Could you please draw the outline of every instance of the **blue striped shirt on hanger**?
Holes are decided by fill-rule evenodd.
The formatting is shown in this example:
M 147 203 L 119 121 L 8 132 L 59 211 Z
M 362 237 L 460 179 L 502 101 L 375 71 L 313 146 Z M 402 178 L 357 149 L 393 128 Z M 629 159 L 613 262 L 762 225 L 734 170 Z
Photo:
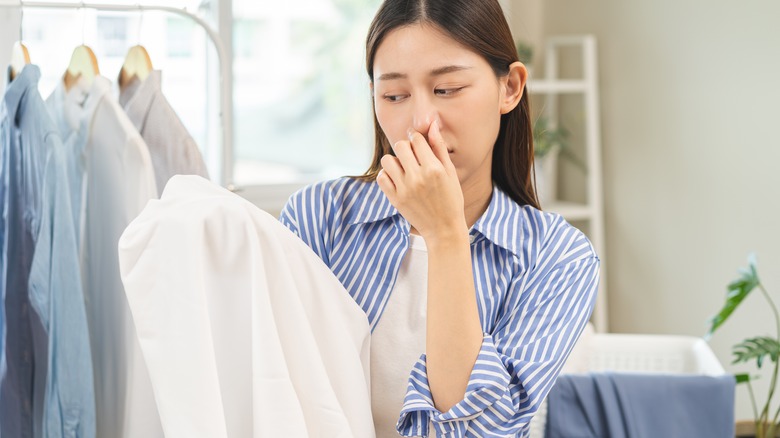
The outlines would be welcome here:
M 470 230 L 473 275 L 484 338 L 464 399 L 444 413 L 435 409 L 428 383 L 424 351 L 410 373 L 407 391 L 397 428 L 403 436 L 429 436 L 429 420 L 436 430 L 436 436 L 459 437 L 493 437 L 527 436 L 531 418 L 552 386 L 575 342 L 589 319 L 595 300 L 599 274 L 599 260 L 587 238 L 560 216 L 517 204 L 498 188 L 494 188 L 489 207 Z M 391 293 L 403 258 L 409 246 L 409 224 L 390 203 L 377 184 L 342 178 L 308 186 L 292 196 L 282 212 L 280 220 L 307 243 L 330 268 L 367 315 L 372 330 L 376 327 Z

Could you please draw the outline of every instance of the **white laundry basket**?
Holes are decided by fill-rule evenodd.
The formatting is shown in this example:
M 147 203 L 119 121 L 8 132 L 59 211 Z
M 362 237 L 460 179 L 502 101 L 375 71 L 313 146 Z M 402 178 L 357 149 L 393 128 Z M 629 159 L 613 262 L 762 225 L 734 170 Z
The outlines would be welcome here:
M 572 352 L 570 359 L 576 360 L 578 355 L 584 356 L 587 366 L 587 372 L 601 372 L 605 371 L 664 374 L 690 374 L 714 376 L 724 375 L 725 371 L 707 343 L 703 339 L 689 336 L 667 335 L 605 334 L 592 334 L 588 336 L 584 334 Z M 547 404 L 545 399 L 531 422 L 531 438 L 543 438 L 546 424 Z

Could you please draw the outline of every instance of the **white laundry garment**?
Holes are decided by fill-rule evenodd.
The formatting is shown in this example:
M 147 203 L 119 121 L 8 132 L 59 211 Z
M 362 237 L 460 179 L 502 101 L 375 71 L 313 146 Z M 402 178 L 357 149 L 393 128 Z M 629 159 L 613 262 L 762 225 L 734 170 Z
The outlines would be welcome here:
M 198 176 L 174 176 L 168 183 L 159 201 L 152 201 L 124 232 L 119 245 L 121 273 L 167 438 L 282 437 L 374 437 L 369 388 L 369 326 L 364 313 L 320 259 L 304 243 L 277 220 L 240 197 Z
M 75 216 L 81 224 L 80 249 L 85 302 L 92 352 L 95 387 L 97 436 L 111 438 L 162 438 L 162 429 L 151 389 L 151 384 L 140 351 L 120 277 L 117 247 L 119 237 L 127 225 L 157 193 L 152 164 L 146 144 L 110 92 L 110 81 L 97 75 L 90 86 L 82 79 L 66 92 L 61 81 L 46 103 L 66 139 L 67 153 L 75 154 L 70 176 L 73 192 L 79 194 L 81 209 Z

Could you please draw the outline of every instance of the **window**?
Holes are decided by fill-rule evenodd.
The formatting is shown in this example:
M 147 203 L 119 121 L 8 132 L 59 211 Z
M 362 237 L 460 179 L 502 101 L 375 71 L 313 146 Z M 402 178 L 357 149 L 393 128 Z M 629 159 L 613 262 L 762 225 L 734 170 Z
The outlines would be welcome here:
M 373 150 L 373 130 L 369 84 L 364 65 L 364 41 L 369 24 L 379 4 L 380 0 L 300 0 L 293 2 L 277 2 L 250 0 L 233 0 L 234 20 L 234 145 L 235 157 L 234 180 L 239 185 L 300 183 L 349 174 L 360 174 L 366 169 Z
M 233 182 L 247 189 L 287 185 L 286 194 L 277 193 L 272 209 L 296 187 L 315 180 L 363 173 L 373 152 L 373 123 L 368 79 L 365 72 L 365 38 L 368 26 L 382 0 L 300 0 L 289 2 L 262 0 L 191 0 L 162 0 L 142 3 L 186 8 L 210 19 L 215 29 L 218 8 L 233 10 L 232 29 L 223 30 L 233 36 Z M 142 44 L 148 51 L 156 69 L 162 70 L 163 91 L 202 150 L 212 175 L 218 176 L 222 142 L 219 113 L 219 79 L 216 53 L 204 31 L 189 20 L 174 14 L 154 11 L 107 12 L 88 9 L 39 9 L 27 7 L 24 14 L 23 33 L 34 63 L 41 67 L 41 93 L 45 98 L 54 89 L 69 61 L 73 48 L 82 43 L 89 45 L 96 54 L 102 75 L 113 81 L 117 77 L 127 51 L 133 45 Z M 113 3 L 133 5 L 128 1 L 106 0 Z
M 162 69 L 162 84 L 163 92 L 203 152 L 208 162 L 218 153 L 221 146 L 219 135 L 219 119 L 210 110 L 212 97 L 208 90 L 216 89 L 216 78 L 209 75 L 209 59 L 217 59 L 203 30 L 187 19 L 169 13 L 154 11 L 134 12 L 114 12 L 89 9 L 43 9 L 28 7 L 24 11 L 22 29 L 24 41 L 30 52 L 31 59 L 41 70 L 40 92 L 44 99 L 53 91 L 68 65 L 73 48 L 81 44 L 87 44 L 96 55 L 101 75 L 115 83 L 129 48 L 139 43 L 147 49 L 155 69 Z M 177 7 L 188 7 L 193 11 L 202 4 L 189 0 L 154 2 Z M 208 169 L 213 173 L 215 169 L 213 163 Z M 129 3 L 113 1 L 118 4 Z
M 185 18 L 177 16 L 168 16 L 166 20 L 167 46 L 167 55 L 172 58 L 189 58 L 193 56 L 195 40 L 194 36 L 198 30 L 193 22 Z
M 96 27 L 98 40 L 100 40 L 107 56 L 114 57 L 124 56 L 127 51 L 126 41 L 128 38 L 128 22 L 131 20 L 127 17 L 111 16 L 99 16 L 96 17 Z

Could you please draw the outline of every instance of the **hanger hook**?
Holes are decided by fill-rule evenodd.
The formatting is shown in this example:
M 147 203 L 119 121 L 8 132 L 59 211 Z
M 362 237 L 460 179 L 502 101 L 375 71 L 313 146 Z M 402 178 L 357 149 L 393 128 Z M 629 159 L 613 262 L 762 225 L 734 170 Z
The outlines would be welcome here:
M 20 11 L 19 34 L 19 41 L 23 43 L 23 30 L 24 10 L 24 2 L 25 1 L 21 0 L 19 1 Z
M 137 36 L 137 45 L 141 45 L 141 35 L 143 24 L 144 17 L 145 13 L 143 6 L 138 1 L 137 6 L 137 7 L 140 13 Z
M 80 8 L 82 16 L 82 45 L 85 45 L 86 22 L 86 15 L 85 2 L 82 0 L 80 3 Z

